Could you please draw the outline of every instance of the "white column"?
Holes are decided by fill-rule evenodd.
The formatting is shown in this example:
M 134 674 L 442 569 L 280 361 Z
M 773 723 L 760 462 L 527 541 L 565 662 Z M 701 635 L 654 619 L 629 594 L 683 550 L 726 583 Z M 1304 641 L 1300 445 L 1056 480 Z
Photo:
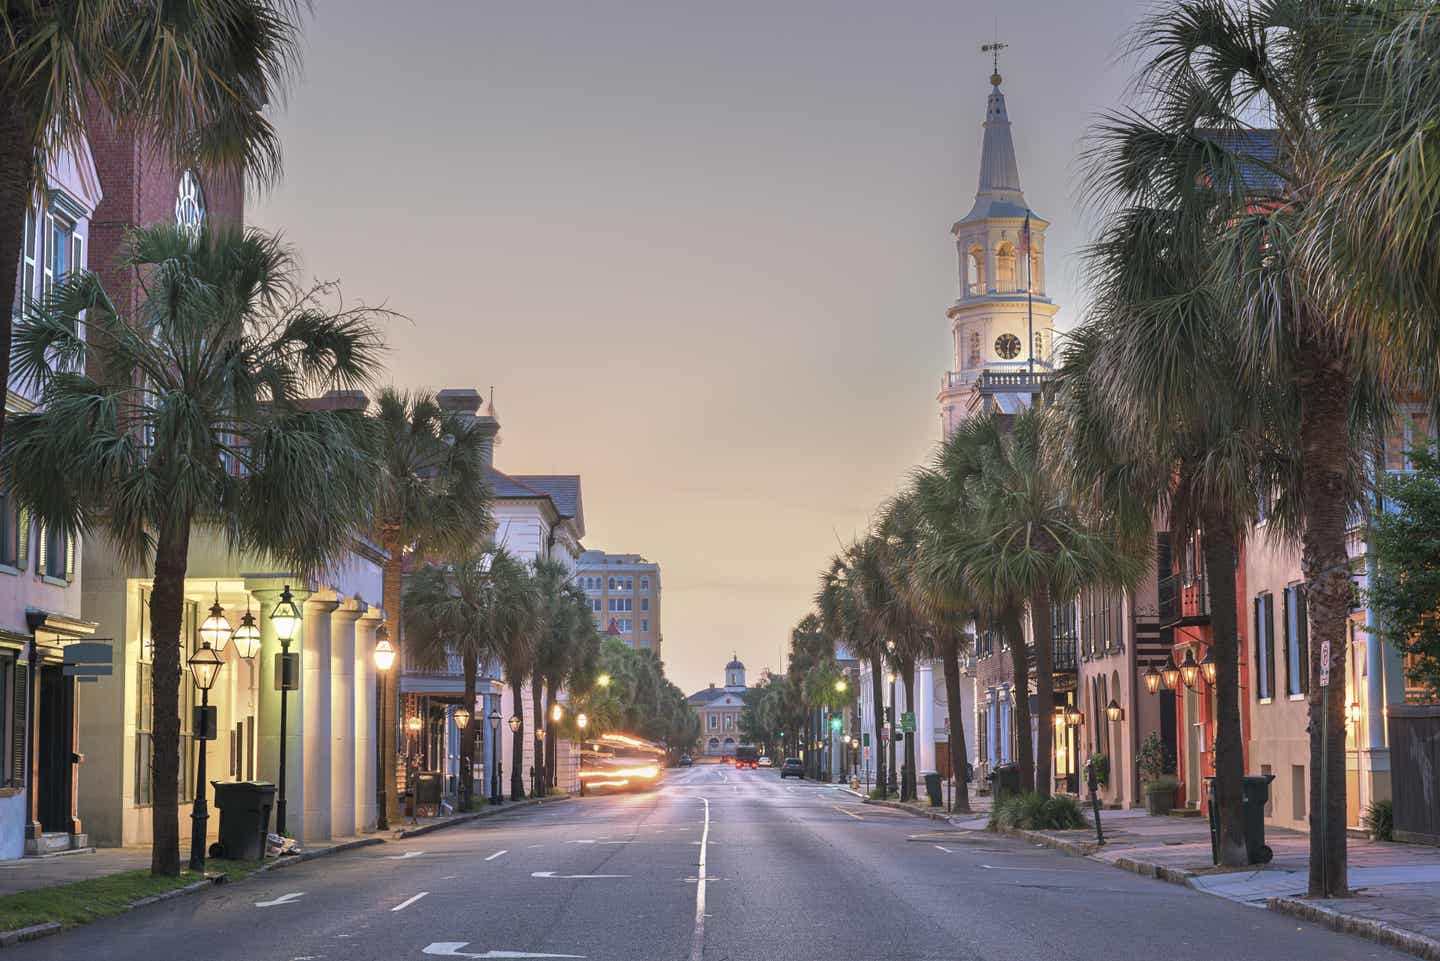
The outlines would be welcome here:
M 331 817 L 331 653 L 332 647 L 331 616 L 340 602 L 332 596 L 319 595 L 308 599 L 303 606 L 303 622 L 301 675 L 304 698 L 302 733 L 304 745 L 303 804 L 291 806 L 301 814 L 299 838 L 306 843 L 328 839 L 332 836 Z
M 372 653 L 375 643 L 375 633 L 380 623 L 380 610 L 371 607 L 356 624 L 354 654 L 355 699 L 354 704 L 354 776 L 352 784 L 357 832 L 371 829 L 378 820 L 376 766 L 377 705 L 376 674 Z M 391 670 L 399 670 L 398 662 Z
M 332 835 L 336 837 L 357 834 L 355 775 L 356 760 L 355 745 L 356 730 L 357 622 L 365 611 L 364 603 L 350 598 L 331 615 L 330 692 L 331 696 L 330 743 L 330 803 Z

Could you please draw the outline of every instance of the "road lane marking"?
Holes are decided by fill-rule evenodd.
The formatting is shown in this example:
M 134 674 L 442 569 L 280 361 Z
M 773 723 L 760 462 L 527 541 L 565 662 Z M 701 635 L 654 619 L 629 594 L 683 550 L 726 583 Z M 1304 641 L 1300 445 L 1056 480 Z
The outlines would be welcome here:
M 518 959 L 531 958 L 574 959 L 586 957 L 581 955 L 521 952 L 492 950 L 481 953 L 471 953 L 460 950 L 467 946 L 470 942 L 435 942 L 423 949 L 422 954 L 432 956 L 489 959 Z
M 498 858 L 509 852 L 508 849 L 503 849 L 483 859 L 488 862 Z
M 708 840 L 710 825 L 710 803 L 708 799 L 701 798 L 704 805 L 704 826 L 701 840 L 697 874 L 695 923 L 690 956 L 690 961 L 703 961 L 705 908 L 707 880 L 706 871 Z
M 608 874 L 591 874 L 561 875 L 553 871 L 545 871 L 543 872 L 532 872 L 531 877 L 536 878 L 559 879 L 591 879 L 614 878 L 628 878 L 628 875 Z
M 423 891 L 411 897 L 400 904 L 390 909 L 394 913 L 402 910 L 428 895 L 429 892 Z
M 995 870 L 1020 871 L 1051 871 L 1052 869 L 1048 867 L 1023 867 L 1001 866 L 994 866 L 982 863 L 981 867 L 986 869 Z
M 255 906 L 261 908 L 283 905 L 292 903 L 297 899 L 303 896 L 304 892 L 292 892 L 281 895 L 274 899 L 269 901 L 265 901 L 255 902 Z
M 420 856 L 424 854 L 424 851 L 410 851 L 397 855 L 386 856 L 386 859 L 397 860 L 404 860 Z
M 949 849 L 939 844 L 935 844 L 934 847 L 939 850 L 945 853 L 955 853 Z
M 858 820 L 863 820 L 864 818 L 853 812 L 849 811 L 837 804 L 831 806 L 838 812 L 846 815 Z

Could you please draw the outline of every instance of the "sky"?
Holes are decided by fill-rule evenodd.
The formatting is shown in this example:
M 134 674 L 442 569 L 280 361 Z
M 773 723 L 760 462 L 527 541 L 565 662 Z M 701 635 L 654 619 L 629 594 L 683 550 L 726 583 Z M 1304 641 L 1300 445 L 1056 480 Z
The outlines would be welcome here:
M 286 151 L 283 181 L 249 203 L 251 223 L 285 233 L 313 277 L 341 282 L 345 296 L 404 314 L 390 326 L 389 378 L 403 387 L 494 389 L 502 432 L 495 465 L 506 472 L 582 474 L 587 548 L 642 554 L 662 567 L 664 655 L 668 675 L 688 693 L 720 678 L 733 650 L 756 679 L 763 668 L 783 669 L 789 630 L 811 607 L 818 573 L 938 442 L 938 378 L 952 363 L 946 308 L 958 293 L 956 257 L 949 229 L 974 200 L 990 61 L 978 48 L 996 36 L 1010 44 L 1000 64 L 1027 203 L 1050 222 L 1047 271 L 1061 329 L 1074 322 L 1085 292 L 1074 253 L 1087 240 L 1077 203 L 1075 158 L 1090 119 L 1119 102 L 1130 68 L 1116 59 L 1120 40 L 1144 13 L 1143 2 L 766 0 L 575 3 L 416 0 L 402 19 L 392 0 L 319 0 L 305 33 L 304 70 L 276 116 Z

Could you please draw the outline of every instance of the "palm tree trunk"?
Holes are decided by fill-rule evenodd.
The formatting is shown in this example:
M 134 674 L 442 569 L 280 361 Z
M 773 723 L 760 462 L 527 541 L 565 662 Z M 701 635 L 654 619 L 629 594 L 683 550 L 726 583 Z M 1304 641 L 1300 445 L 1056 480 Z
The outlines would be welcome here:
M 465 654 L 462 658 L 465 675 L 465 683 L 464 708 L 471 712 L 471 721 L 460 731 L 460 809 L 461 813 L 470 811 L 473 797 L 474 733 L 477 724 L 483 723 L 483 712 L 476 708 L 477 688 L 477 677 L 479 669 L 479 658 L 473 654 Z
M 382 569 L 382 595 L 396 653 L 395 668 L 382 673 L 379 686 L 383 706 L 381 716 L 387 721 L 380 733 L 381 768 L 377 773 L 385 788 L 387 820 L 398 824 L 401 817 L 400 794 L 397 784 L 399 701 L 400 676 L 405 671 L 406 659 L 404 649 L 402 606 L 403 583 L 404 546 L 400 539 L 388 537 L 383 545 L 389 556 Z
M 914 800 L 917 795 L 915 735 L 919 732 L 908 732 L 905 738 L 903 780 L 901 800 Z M 913 715 L 915 711 L 915 674 L 916 666 L 914 657 L 907 657 L 902 664 L 902 673 L 906 696 L 907 711 Z
M 153 649 L 152 658 L 152 876 L 177 876 L 180 871 L 179 823 L 180 741 L 179 696 L 181 677 L 183 607 L 190 527 L 189 518 L 179 516 L 161 532 L 156 546 L 155 573 L 150 601 Z
M 34 186 L 34 147 L 27 123 L 19 107 L 20 100 L 11 92 L 0 92 L 0 264 L 9 265 L 6 271 L 0 271 L 0 277 L 21 265 L 26 211 L 31 204 Z M 13 315 L 8 303 L 0 313 L 0 398 L 8 397 L 8 374 L 11 366 Z M 3 438 L 6 404 L 0 404 L 0 438 Z M 15 292 L 12 284 L 10 294 Z
M 884 694 L 883 659 L 878 653 L 870 656 L 870 670 L 872 682 L 872 696 L 873 708 L 871 712 L 873 733 L 871 754 L 875 760 L 876 784 L 883 799 L 886 795 L 886 760 L 882 737 L 884 722 Z
M 963 704 L 959 660 L 959 640 L 954 632 L 946 630 L 941 635 L 942 657 L 948 716 L 950 720 L 949 743 L 949 753 L 955 786 L 955 810 L 960 813 L 970 813 L 968 786 L 968 759 L 964 731 Z
M 1031 600 L 1032 633 L 1036 656 L 1036 687 L 1039 715 L 1037 725 L 1036 752 L 1036 778 L 1035 791 L 1048 798 L 1052 791 L 1052 774 L 1054 766 L 1054 671 L 1053 628 L 1049 584 L 1042 578 Z
M 544 721 L 546 735 L 544 740 L 545 764 L 545 769 L 547 776 L 547 785 L 554 788 L 557 784 L 557 749 L 554 726 L 554 722 L 550 718 L 550 712 L 547 712 Z M 546 702 L 553 706 L 556 702 L 559 681 L 553 676 L 546 679 Z
M 511 801 L 519 801 L 524 799 L 524 773 L 522 769 L 524 744 L 523 704 L 522 679 L 514 676 L 511 681 L 515 715 L 522 722 L 513 733 L 512 741 Z
M 1310 626 L 1311 683 L 1309 687 L 1310 727 L 1310 854 L 1309 895 L 1316 897 L 1336 897 L 1348 894 L 1348 871 L 1346 842 L 1345 703 L 1347 648 L 1346 627 L 1352 596 L 1346 534 L 1353 493 L 1347 469 L 1350 455 L 1349 410 L 1355 383 L 1338 353 L 1312 338 L 1302 338 L 1296 355 L 1301 358 L 1300 387 L 1301 495 L 1305 510 L 1302 558 Z M 1328 666 L 1328 686 L 1319 683 L 1322 671 Z M 1330 656 L 1328 665 L 1321 665 L 1326 648 Z
M 1029 703 L 1029 677 L 1028 656 L 1019 609 L 1010 608 L 1003 612 L 1001 618 L 1011 657 L 1014 688 L 1014 702 L 1013 723 L 1016 739 L 1016 757 L 1021 791 L 1029 792 L 1035 790 L 1035 768 L 1033 746 L 1031 740 L 1031 717 Z
M 1218 806 L 1220 864 L 1228 866 L 1247 865 L 1242 802 L 1242 779 L 1244 772 L 1243 742 L 1240 719 L 1237 615 L 1235 581 L 1237 558 L 1235 537 L 1222 511 L 1213 511 L 1203 519 L 1202 539 L 1210 601 L 1213 644 L 1211 651 L 1216 670 L 1216 731 L 1214 747 L 1215 783 L 1215 802 Z
M 542 682 L 538 673 L 532 680 L 531 687 L 532 717 L 535 735 L 533 739 L 534 773 L 532 780 L 532 796 L 539 797 L 544 795 L 547 782 L 544 753 L 545 745 L 540 733 L 543 729 L 544 719 L 542 697 Z

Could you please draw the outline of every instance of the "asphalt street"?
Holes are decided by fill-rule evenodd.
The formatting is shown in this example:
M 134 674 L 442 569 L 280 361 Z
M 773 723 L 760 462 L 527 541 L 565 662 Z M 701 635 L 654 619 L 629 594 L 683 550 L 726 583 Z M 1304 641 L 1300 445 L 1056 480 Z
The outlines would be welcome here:
M 651 793 L 580 799 L 540 805 L 417 838 L 323 858 L 2 951 L 3 959 L 127 961 L 424 961 L 428 958 L 585 958 L 594 961 L 996 961 L 1240 961 L 1397 961 L 1408 956 L 1304 923 L 984 832 L 967 832 L 863 803 L 836 787 L 779 778 L 775 772 L 704 766 L 671 772 L 663 787 Z

